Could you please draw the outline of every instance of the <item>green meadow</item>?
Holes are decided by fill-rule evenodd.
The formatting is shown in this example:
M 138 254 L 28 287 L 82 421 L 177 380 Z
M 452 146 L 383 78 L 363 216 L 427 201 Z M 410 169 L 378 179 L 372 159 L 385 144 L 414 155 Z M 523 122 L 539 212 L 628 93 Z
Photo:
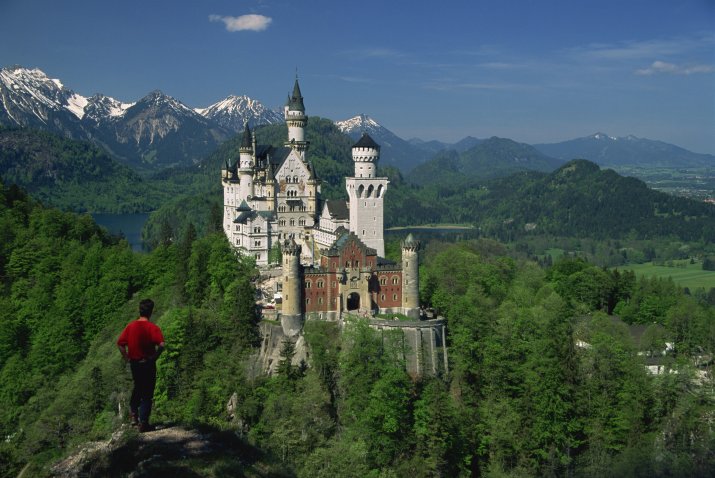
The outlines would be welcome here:
M 640 264 L 636 264 L 620 266 L 619 269 L 624 270 L 631 270 L 635 272 L 637 276 L 653 276 L 665 278 L 671 277 L 675 283 L 683 287 L 687 287 L 692 290 L 699 288 L 709 289 L 715 287 L 715 271 L 702 270 L 702 261 L 697 261 L 691 265 L 690 260 L 675 260 L 665 262 L 669 265 L 655 265 L 651 262 Z

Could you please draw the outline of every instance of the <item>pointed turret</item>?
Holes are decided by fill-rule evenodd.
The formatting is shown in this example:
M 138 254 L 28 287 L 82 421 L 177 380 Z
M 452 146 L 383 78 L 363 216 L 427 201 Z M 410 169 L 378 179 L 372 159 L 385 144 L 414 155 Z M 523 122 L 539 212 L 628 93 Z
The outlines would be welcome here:
M 292 94 L 288 98 L 287 106 L 290 111 L 296 111 L 305 112 L 305 107 L 303 102 L 303 98 L 301 93 L 299 85 L 298 78 L 296 77 L 294 85 Z
M 296 75 L 293 91 L 289 96 L 285 108 L 284 114 L 288 129 L 288 136 L 286 146 L 290 147 L 298 151 L 304 159 L 304 154 L 309 144 L 305 140 L 305 129 L 307 122 L 307 117 L 305 114 L 305 108 L 297 77 Z

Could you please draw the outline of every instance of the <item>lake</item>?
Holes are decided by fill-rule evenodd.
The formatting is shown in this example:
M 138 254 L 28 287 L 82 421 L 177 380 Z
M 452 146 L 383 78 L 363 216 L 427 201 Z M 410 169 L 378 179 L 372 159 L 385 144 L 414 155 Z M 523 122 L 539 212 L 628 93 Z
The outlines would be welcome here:
M 133 250 L 139 252 L 148 250 L 141 238 L 142 229 L 149 216 L 149 213 L 134 213 L 130 214 L 91 214 L 96 223 L 106 228 L 112 235 L 121 235 L 126 238 Z

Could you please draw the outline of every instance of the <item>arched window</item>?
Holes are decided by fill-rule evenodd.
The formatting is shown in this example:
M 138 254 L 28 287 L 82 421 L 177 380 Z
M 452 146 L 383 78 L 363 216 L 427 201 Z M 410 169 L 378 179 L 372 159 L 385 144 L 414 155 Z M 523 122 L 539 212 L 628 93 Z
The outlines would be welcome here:
M 370 185 L 367 190 L 366 197 L 372 197 L 372 194 L 374 189 L 372 185 Z
M 381 277 L 380 280 L 380 284 L 382 285 L 386 285 L 387 283 L 387 278 L 385 277 Z
M 376 191 L 376 197 L 378 198 L 382 197 L 382 195 L 384 191 L 383 185 L 379 185 Z
M 393 277 L 392 280 L 392 284 L 394 285 L 398 284 L 399 280 L 398 277 Z
M 324 281 L 322 280 L 318 280 L 317 283 L 317 287 L 319 288 L 323 288 L 324 284 Z
M 385 301 L 386 297 L 385 294 L 382 294 L 381 297 L 381 301 Z
M 294 219 L 290 219 L 290 226 L 295 226 L 295 221 Z
M 298 176 L 294 176 L 293 178 L 293 182 L 296 183 L 298 183 Z
M 309 280 L 307 281 L 306 282 L 306 288 L 309 289 L 311 288 L 312 284 L 313 283 Z
M 364 190 L 364 185 L 360 185 L 358 188 L 357 193 L 358 198 L 362 198 Z
M 393 294 L 393 300 L 396 301 L 397 299 L 397 294 Z

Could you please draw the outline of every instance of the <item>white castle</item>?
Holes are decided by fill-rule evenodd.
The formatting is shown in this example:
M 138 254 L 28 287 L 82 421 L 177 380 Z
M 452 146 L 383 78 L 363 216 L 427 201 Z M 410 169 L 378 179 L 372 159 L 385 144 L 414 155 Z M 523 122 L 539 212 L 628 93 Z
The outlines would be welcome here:
M 284 112 L 289 137 L 281 148 L 257 144 L 255 135 L 246 125 L 240 146 L 238 162 L 230 159 L 222 170 L 224 201 L 223 229 L 231 244 L 243 253 L 255 257 L 257 265 L 266 265 L 275 260 L 271 253 L 278 250 L 283 239 L 291 238 L 300 246 L 302 263 L 313 265 L 319 258 L 320 250 L 328 248 L 344 233 L 351 232 L 365 245 L 375 250 L 379 257 L 384 257 L 384 244 L 383 229 L 384 221 L 383 202 L 389 180 L 385 177 L 377 177 L 377 165 L 381 148 L 365 133 L 352 148 L 355 176 L 345 178 L 349 201 L 320 201 L 320 182 L 307 154 L 310 145 L 305 139 L 305 128 L 308 120 L 297 78 L 292 93 L 288 98 Z

